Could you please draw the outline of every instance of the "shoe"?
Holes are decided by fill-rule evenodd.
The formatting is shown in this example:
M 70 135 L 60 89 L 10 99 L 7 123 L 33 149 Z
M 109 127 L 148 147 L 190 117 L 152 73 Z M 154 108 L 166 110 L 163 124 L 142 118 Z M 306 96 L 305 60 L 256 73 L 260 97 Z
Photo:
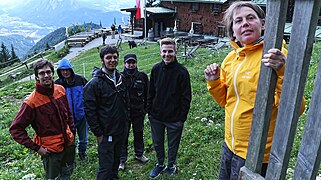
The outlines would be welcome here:
M 82 161 L 86 161 L 87 155 L 85 152 L 79 152 L 78 155 L 80 160 Z
M 153 178 L 157 178 L 166 168 L 166 165 L 161 165 L 157 164 L 155 168 L 151 171 L 150 176 L 150 178 L 155 179 Z
M 167 168 L 163 171 L 167 174 L 170 175 L 174 175 L 174 173 L 175 173 L 177 169 L 176 166 L 168 167 L 167 165 Z
M 142 163 L 146 163 L 149 159 L 143 155 L 141 156 L 136 156 L 135 158 L 136 160 L 141 162 Z
M 119 170 L 125 170 L 125 163 L 123 162 L 121 162 L 119 166 Z

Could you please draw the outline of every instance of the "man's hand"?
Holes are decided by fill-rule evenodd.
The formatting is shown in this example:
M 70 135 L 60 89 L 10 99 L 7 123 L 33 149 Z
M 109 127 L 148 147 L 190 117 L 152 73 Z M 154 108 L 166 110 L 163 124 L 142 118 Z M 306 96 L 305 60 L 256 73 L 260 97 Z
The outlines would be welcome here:
M 39 155 L 44 156 L 48 156 L 50 154 L 50 150 L 49 152 L 46 148 L 40 147 L 40 148 L 37 152 Z
M 102 135 L 98 137 L 97 138 L 97 142 L 100 144 L 101 143 L 103 139 L 103 135 Z

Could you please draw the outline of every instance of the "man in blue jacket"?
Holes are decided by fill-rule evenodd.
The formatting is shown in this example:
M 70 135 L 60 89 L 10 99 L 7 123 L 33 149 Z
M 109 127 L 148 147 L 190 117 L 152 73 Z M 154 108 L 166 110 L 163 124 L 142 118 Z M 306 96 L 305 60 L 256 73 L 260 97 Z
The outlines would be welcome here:
M 86 153 L 88 141 L 88 125 L 85 116 L 83 96 L 83 87 L 86 85 L 87 81 L 83 76 L 74 73 L 73 69 L 68 59 L 63 59 L 59 61 L 57 72 L 59 78 L 54 83 L 62 85 L 65 89 L 69 104 L 73 117 L 76 131 L 78 135 L 78 154 L 81 161 L 84 161 L 86 158 Z

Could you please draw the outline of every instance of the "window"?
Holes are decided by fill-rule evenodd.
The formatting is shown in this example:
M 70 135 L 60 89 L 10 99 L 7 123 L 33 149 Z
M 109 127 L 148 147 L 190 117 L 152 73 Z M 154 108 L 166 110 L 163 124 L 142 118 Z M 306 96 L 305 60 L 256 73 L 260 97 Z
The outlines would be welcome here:
M 191 11 L 193 12 L 197 12 L 199 9 L 199 3 L 191 3 Z
M 212 14 L 217 15 L 219 15 L 222 11 L 222 6 L 223 5 L 214 3 L 213 5 L 212 3 Z

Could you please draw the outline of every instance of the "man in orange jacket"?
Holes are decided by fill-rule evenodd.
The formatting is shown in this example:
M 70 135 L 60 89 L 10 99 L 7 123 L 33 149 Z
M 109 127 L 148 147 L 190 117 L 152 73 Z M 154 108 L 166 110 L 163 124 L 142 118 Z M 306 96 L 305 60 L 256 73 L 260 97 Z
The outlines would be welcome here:
M 36 81 L 36 88 L 24 101 L 9 129 L 10 133 L 14 140 L 41 155 L 46 175 L 46 179 L 70 179 L 73 170 L 75 153 L 74 134 L 75 134 L 74 125 L 71 112 L 69 108 L 68 101 L 63 87 L 54 83 L 53 77 L 54 73 L 54 67 L 48 60 L 41 60 L 35 63 L 34 70 Z M 33 140 L 29 138 L 26 129 L 30 124 L 35 132 Z

